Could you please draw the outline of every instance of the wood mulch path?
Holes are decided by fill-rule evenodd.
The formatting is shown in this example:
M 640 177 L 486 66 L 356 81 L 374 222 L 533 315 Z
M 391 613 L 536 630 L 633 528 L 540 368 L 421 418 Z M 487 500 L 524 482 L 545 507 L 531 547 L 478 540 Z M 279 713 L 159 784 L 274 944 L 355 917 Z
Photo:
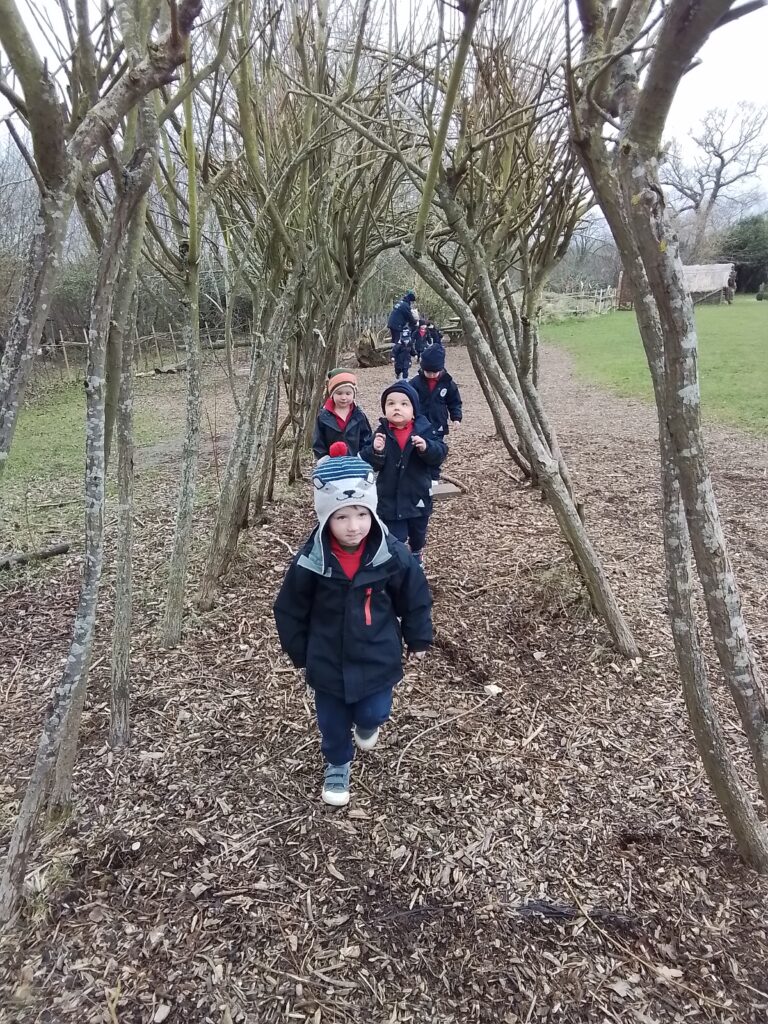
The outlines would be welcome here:
M 408 666 L 380 746 L 355 760 L 350 808 L 335 811 L 319 803 L 321 767 L 310 701 L 276 645 L 270 606 L 289 556 L 311 524 L 309 487 L 284 490 L 264 524 L 249 531 L 213 613 L 189 612 L 182 647 L 166 653 L 155 642 L 173 527 L 177 461 L 148 455 L 139 481 L 133 746 L 119 755 L 106 747 L 111 578 L 109 568 L 76 776 L 76 814 L 44 835 L 37 851 L 22 920 L 0 940 L 0 1019 L 17 1024 L 197 1024 L 526 1022 L 762 1022 L 768 1014 L 767 883 L 741 864 L 693 749 L 673 662 L 665 611 L 653 410 L 578 381 L 562 351 L 545 350 L 543 391 L 586 508 L 588 525 L 643 650 L 633 664 L 618 658 L 588 608 L 547 506 L 522 485 L 497 442 L 464 351 L 449 351 L 449 367 L 463 389 L 466 422 L 453 442 L 448 471 L 470 487 L 470 494 L 437 505 L 425 567 L 435 594 L 436 649 L 424 662 Z M 6 838 L 29 772 L 41 717 L 66 652 L 80 566 L 77 557 L 7 574 L 1 584 L 0 658 L 0 830 Z M 717 489 L 756 647 L 765 659 L 768 642 L 768 445 L 734 430 L 709 431 Z M 225 448 L 205 450 L 192 578 L 199 572 Z M 181 404 L 184 381 L 142 381 L 143 400 Z M 389 369 L 361 371 L 363 405 L 373 417 Z M 220 379 L 206 391 L 209 405 L 217 395 L 217 429 L 229 430 L 226 387 Z M 726 698 L 721 704 L 738 757 L 745 745 Z

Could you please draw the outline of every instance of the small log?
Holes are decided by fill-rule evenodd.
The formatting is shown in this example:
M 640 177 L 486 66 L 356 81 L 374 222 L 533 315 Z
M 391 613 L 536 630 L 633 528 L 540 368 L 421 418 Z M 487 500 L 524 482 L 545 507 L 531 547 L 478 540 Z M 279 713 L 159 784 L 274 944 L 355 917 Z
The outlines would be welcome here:
M 68 553 L 70 547 L 70 543 L 60 543 L 36 552 L 10 552 L 6 555 L 0 556 L 0 570 L 6 570 L 18 565 L 25 564 L 34 561 L 38 561 Z
M 469 488 L 457 479 L 451 476 L 443 470 L 441 470 L 441 479 L 447 483 L 452 485 L 458 489 L 463 494 L 469 494 Z

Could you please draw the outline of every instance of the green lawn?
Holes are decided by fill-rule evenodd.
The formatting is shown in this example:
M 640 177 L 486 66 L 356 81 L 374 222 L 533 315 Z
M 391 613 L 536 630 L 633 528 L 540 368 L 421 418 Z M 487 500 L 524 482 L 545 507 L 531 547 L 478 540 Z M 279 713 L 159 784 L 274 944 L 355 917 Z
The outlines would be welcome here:
M 696 307 L 696 319 L 699 335 L 699 362 L 703 413 L 705 418 L 735 425 L 760 434 L 768 434 L 768 303 L 758 303 L 753 296 L 739 297 L 733 305 Z M 621 394 L 651 399 L 652 392 L 649 373 L 633 312 L 617 312 L 601 316 L 542 325 L 541 333 L 544 340 L 561 345 L 574 355 L 578 373 Z
M 21 410 L 5 475 L 7 482 L 28 482 L 34 480 L 54 480 L 64 477 L 80 477 L 84 471 L 85 447 L 85 396 L 82 381 L 59 386 L 53 391 L 37 398 Z M 153 415 L 144 410 L 135 410 L 135 438 L 137 444 L 148 443 L 161 433 Z

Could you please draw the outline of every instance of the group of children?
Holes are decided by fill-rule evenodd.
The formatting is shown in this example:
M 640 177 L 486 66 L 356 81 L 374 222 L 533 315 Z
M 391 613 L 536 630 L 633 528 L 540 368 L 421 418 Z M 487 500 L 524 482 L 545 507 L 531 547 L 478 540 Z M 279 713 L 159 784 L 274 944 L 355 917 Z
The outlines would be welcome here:
M 415 310 L 415 293 L 407 292 L 400 301 L 396 303 L 388 319 L 388 325 L 392 340 L 392 348 L 391 361 L 394 365 L 396 379 L 408 379 L 412 357 L 420 364 L 425 351 L 434 346 L 442 347 L 442 337 L 439 330 L 430 319 L 418 318 Z
M 440 343 L 423 349 L 419 373 L 411 380 L 397 379 L 381 395 L 382 414 L 375 432 L 357 402 L 357 377 L 346 369 L 332 369 L 327 382 L 327 396 L 314 428 L 313 450 L 318 462 L 313 473 L 314 501 L 318 524 L 290 565 L 273 608 L 281 646 L 296 667 L 305 669 L 306 683 L 313 690 L 322 751 L 326 763 L 322 799 L 335 807 L 348 804 L 350 770 L 354 749 L 372 750 L 390 713 L 394 686 L 402 679 L 402 647 L 420 658 L 432 643 L 431 596 L 423 569 L 423 555 L 431 512 L 433 487 L 447 454 L 449 422 L 457 426 L 463 417 L 459 389 L 445 369 L 445 350 Z M 416 301 L 411 292 L 402 301 Z

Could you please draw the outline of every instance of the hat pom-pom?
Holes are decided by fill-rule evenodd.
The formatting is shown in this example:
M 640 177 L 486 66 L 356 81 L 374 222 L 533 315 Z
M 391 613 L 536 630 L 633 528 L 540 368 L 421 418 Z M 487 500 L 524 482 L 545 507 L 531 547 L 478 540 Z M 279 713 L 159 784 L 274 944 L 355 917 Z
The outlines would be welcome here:
M 329 450 L 329 455 L 332 457 L 337 457 L 346 456 L 348 453 L 348 448 L 345 442 L 339 441 L 330 445 Z

